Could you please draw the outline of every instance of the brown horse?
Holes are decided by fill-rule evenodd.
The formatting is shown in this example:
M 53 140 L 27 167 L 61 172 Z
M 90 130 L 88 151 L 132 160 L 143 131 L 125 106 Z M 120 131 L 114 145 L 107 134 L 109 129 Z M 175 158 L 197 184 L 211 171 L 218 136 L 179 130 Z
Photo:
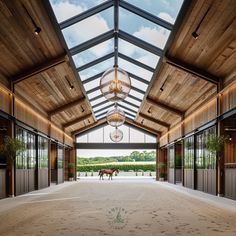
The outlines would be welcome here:
M 119 173 L 119 170 L 116 168 L 112 168 L 110 169 L 103 169 L 99 171 L 100 181 L 101 179 L 104 180 L 103 177 L 104 173 L 105 174 L 109 175 L 108 181 L 109 180 L 111 179 L 112 181 L 112 177 L 114 172 Z

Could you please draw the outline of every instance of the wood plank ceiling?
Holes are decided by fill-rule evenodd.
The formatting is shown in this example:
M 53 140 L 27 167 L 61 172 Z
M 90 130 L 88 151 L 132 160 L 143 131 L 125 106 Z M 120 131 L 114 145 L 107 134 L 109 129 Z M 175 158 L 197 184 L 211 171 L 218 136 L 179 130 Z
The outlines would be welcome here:
M 160 62 L 160 69 L 149 88 L 148 93 L 140 109 L 135 122 L 158 132 L 166 132 L 170 125 L 174 125 L 181 120 L 185 112 L 195 108 L 206 101 L 217 93 L 217 85 L 202 78 L 207 74 L 214 78 L 225 79 L 235 72 L 236 58 L 236 0 L 198 0 L 191 3 L 183 20 L 166 52 L 166 58 L 174 59 L 183 67 L 188 65 L 195 69 L 198 73 L 193 73 L 188 70 L 164 61 Z M 2 0 L 0 4 L 0 77 L 2 83 L 9 86 L 9 82 L 15 80 L 15 92 L 45 111 L 57 125 L 64 126 L 69 133 L 92 126 L 95 121 L 91 112 L 90 105 L 84 96 L 82 87 L 70 65 L 64 48 L 50 20 L 49 15 L 43 5 L 43 1 L 27 0 L 12 1 Z M 34 35 L 35 24 L 42 29 L 38 36 Z M 195 30 L 199 36 L 196 40 L 192 34 Z M 64 60 L 58 61 L 58 58 L 64 58 Z M 18 78 L 27 78 L 22 81 Z M 63 107 L 63 112 L 59 109 Z M 70 89 L 71 84 L 74 88 Z
M 196 75 L 197 73 L 207 75 L 212 78 L 219 78 L 223 83 L 225 79 L 235 73 L 236 57 L 236 1 L 232 0 L 225 1 L 221 0 L 213 1 L 215 0 L 200 0 L 198 1 L 193 1 L 188 10 L 169 48 L 167 48 L 166 55 L 167 61 L 165 58 L 160 66 L 160 70 L 155 79 L 151 87 L 147 97 L 176 109 L 180 110 L 184 113 L 187 111 L 193 111 L 198 106 L 204 103 L 217 93 L 217 86 L 212 83 L 205 80 Z M 147 99 L 142 105 L 140 112 L 146 114 L 150 117 L 164 121 L 172 125 L 178 123 L 182 118 L 167 109 L 162 109 L 157 105 L 150 104 Z M 150 127 L 163 132 L 163 130 L 167 131 L 168 128 L 162 126 L 161 128 L 150 120 L 144 119 L 139 115 L 137 119 L 139 123 L 143 123 Z M 180 66 L 176 66 L 168 63 L 168 57 L 178 62 Z M 186 66 L 194 69 L 196 73 L 192 73 L 179 67 Z M 196 40 L 192 35 L 195 30 L 198 35 Z
M 66 104 L 76 101 L 73 106 L 68 106 L 62 111 L 54 112 L 50 119 L 60 127 L 68 123 L 86 115 L 86 122 L 82 119 L 76 124 L 69 126 L 65 126 L 68 133 L 83 127 L 88 124 L 94 122 L 93 116 L 91 114 L 90 107 L 86 99 L 80 99 L 84 97 L 81 86 L 72 69 L 65 51 L 58 37 L 47 13 L 41 1 L 30 0 L 12 1 L 5 0 L 0 2 L 0 47 L 1 51 L 0 58 L 0 74 L 1 82 L 9 87 L 11 81 L 15 83 L 15 93 L 49 115 L 53 111 Z M 35 26 L 41 27 L 41 32 L 37 35 L 34 34 Z M 69 88 L 73 85 L 73 89 Z

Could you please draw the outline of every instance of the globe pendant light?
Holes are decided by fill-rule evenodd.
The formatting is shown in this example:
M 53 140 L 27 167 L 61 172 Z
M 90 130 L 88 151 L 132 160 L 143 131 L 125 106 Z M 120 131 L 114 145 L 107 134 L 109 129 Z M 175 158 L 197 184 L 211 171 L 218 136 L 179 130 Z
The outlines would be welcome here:
M 123 132 L 119 129 L 116 127 L 116 129 L 110 133 L 110 138 L 113 142 L 117 142 L 116 143 L 121 141 L 123 138 Z
M 112 126 L 114 127 L 118 127 L 124 124 L 125 120 L 125 114 L 121 109 L 117 108 L 117 105 L 115 105 L 115 108 L 109 111 L 108 112 L 106 116 L 107 123 Z
M 107 100 L 114 102 L 116 102 L 124 100 L 128 95 L 130 91 L 131 87 L 131 81 L 127 73 L 123 70 L 119 68 L 117 67 L 119 66 L 114 66 L 114 68 L 107 70 L 102 76 L 100 82 L 100 88 L 101 92 Z

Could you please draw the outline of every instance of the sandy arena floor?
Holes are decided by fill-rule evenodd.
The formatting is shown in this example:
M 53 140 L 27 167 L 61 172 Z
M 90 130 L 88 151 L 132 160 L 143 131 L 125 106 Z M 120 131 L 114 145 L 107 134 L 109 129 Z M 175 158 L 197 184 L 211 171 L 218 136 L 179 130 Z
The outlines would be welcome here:
M 225 235 L 236 235 L 236 202 L 230 200 L 213 196 L 165 183 L 159 183 L 151 179 L 143 179 L 115 179 L 112 181 L 100 181 L 92 179 L 82 180 L 72 183 L 66 183 L 22 196 L 10 199 L 5 199 L 0 201 L 0 236 L 7 236 L 13 235 L 18 236 L 28 235 L 33 236 L 39 236 L 43 235 L 52 236 L 56 235 L 81 236 L 113 235 L 126 236 L 182 235 Z

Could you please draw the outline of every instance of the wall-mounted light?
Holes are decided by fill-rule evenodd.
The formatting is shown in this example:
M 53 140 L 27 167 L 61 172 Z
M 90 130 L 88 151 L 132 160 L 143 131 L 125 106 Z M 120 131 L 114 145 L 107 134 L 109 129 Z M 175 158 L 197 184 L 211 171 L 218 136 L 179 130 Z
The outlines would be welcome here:
M 150 106 L 147 112 L 150 114 L 151 114 L 151 108 Z
M 30 14 L 26 7 L 23 5 L 23 7 L 25 10 L 25 11 L 30 19 L 34 27 L 34 33 L 37 37 L 39 34 L 42 30 L 36 23 L 33 18 Z
M 164 86 L 168 78 L 169 77 L 167 77 L 160 88 L 160 91 L 163 92 L 164 90 Z
M 81 106 L 81 112 L 83 113 L 85 111 L 82 105 Z
M 230 133 L 229 138 L 230 143 L 232 140 L 232 135 Z
M 75 89 L 74 88 L 73 84 L 71 83 L 68 77 L 69 76 L 65 76 L 66 79 L 68 83 L 70 91 L 71 90 Z
M 141 123 L 143 126 L 144 120 L 144 119 L 142 119 Z
M 89 119 L 88 120 L 89 125 L 91 123 Z
M 208 9 L 202 18 L 194 31 L 193 33 L 192 31 L 192 36 L 195 40 L 196 39 L 199 37 L 199 33 L 197 32 L 199 29 L 202 23 L 209 11 L 211 6 L 210 5 Z

